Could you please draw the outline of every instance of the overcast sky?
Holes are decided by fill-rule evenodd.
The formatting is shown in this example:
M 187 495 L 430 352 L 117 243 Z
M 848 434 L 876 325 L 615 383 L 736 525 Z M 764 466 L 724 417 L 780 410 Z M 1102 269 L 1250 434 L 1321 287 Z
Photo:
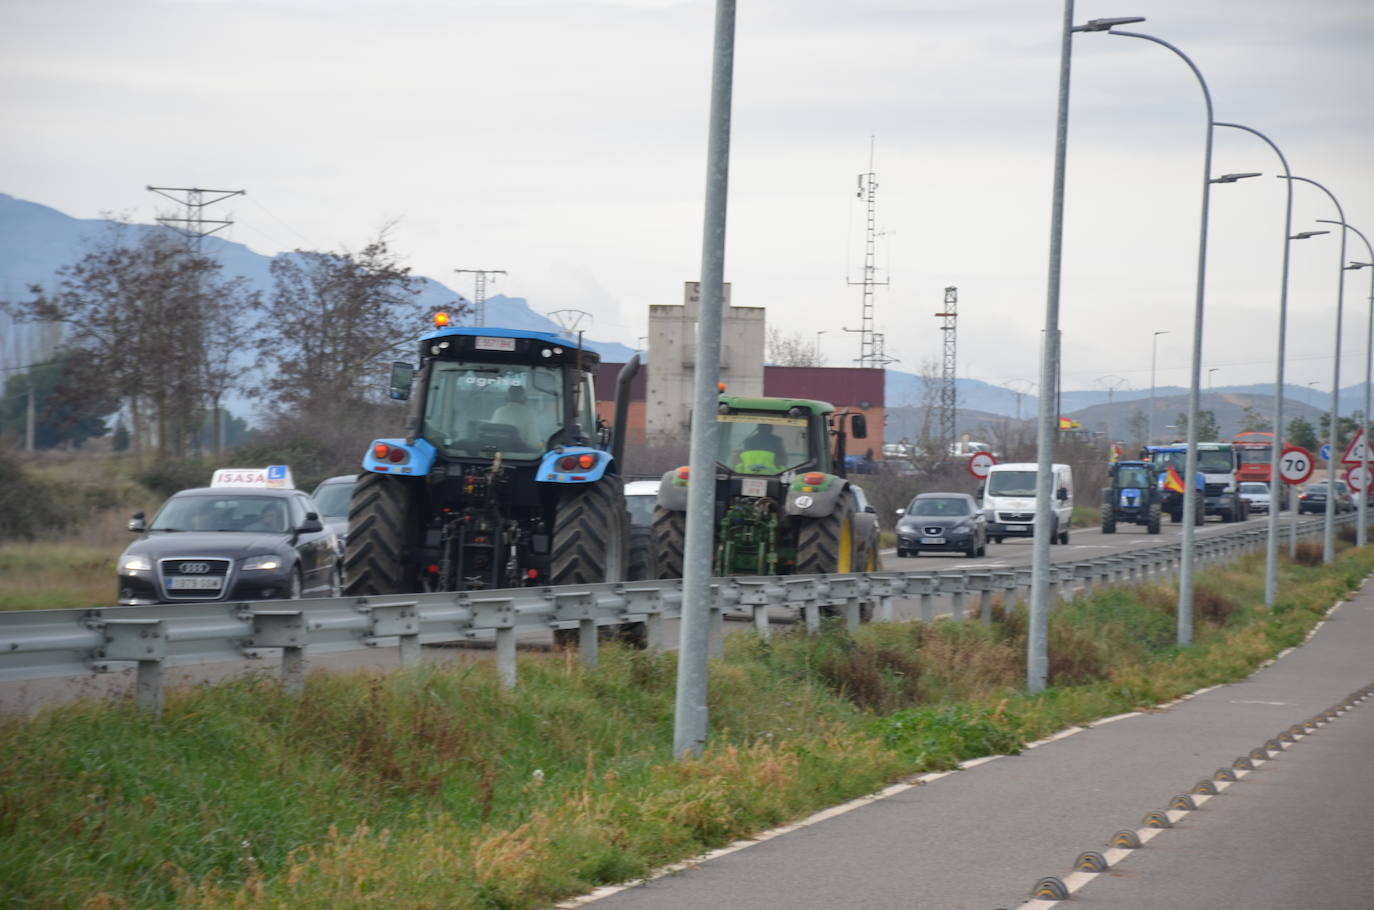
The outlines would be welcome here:
M 209 211 L 236 220 L 227 236 L 266 254 L 292 248 L 357 248 L 394 220 L 393 244 L 415 270 L 471 295 L 471 276 L 453 276 L 455 268 L 507 269 L 490 291 L 526 297 L 537 311 L 576 308 L 594 313 L 593 337 L 635 345 L 645 335 L 648 304 L 681 302 L 682 282 L 699 277 L 714 3 L 703 0 L 93 0 L 0 1 L 0 190 L 84 218 L 117 211 L 147 222 L 164 209 L 146 184 L 247 190 L 248 195 Z M 876 323 L 902 370 L 940 357 L 939 311 L 945 286 L 959 287 L 958 373 L 998 384 L 1038 377 L 1038 341 L 1045 306 L 1061 0 L 744 0 L 739 7 L 726 272 L 736 304 L 768 306 L 770 324 L 819 342 L 830 365 L 850 365 L 859 352 L 860 291 L 864 214 L 854 189 L 876 135 L 880 269 L 891 284 L 877 293 Z M 1149 41 L 1081 33 L 1074 40 L 1062 309 L 1066 388 L 1090 388 L 1107 376 L 1148 389 L 1152 332 L 1159 330 L 1158 385 L 1188 382 L 1206 116 L 1199 86 L 1181 59 Z M 1079 0 L 1074 19 L 1144 14 L 1138 29 L 1168 40 L 1191 56 L 1209 82 L 1217 119 L 1255 126 L 1281 145 L 1295 173 L 1322 182 L 1342 201 L 1348 221 L 1374 238 L 1374 5 L 1366 0 Z M 1262 170 L 1264 177 L 1213 187 L 1203 372 L 1218 386 L 1272 380 L 1285 196 L 1276 156 L 1259 140 L 1235 130 L 1217 130 L 1213 174 Z M 1293 244 L 1290 381 L 1331 385 L 1339 239 L 1337 233 Z M 1344 385 L 1363 378 L 1370 269 L 1347 273 Z M 1295 231 L 1336 213 L 1317 188 L 1295 186 Z M 1347 259 L 1369 259 L 1353 235 Z

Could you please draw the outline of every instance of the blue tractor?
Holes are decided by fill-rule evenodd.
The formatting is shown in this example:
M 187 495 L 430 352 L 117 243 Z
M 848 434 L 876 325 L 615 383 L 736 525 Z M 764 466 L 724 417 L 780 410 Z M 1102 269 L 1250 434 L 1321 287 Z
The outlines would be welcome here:
M 640 540 L 640 554 L 631 553 L 631 532 L 619 470 L 624 441 L 598 422 L 593 380 L 600 358 L 574 340 L 554 333 L 486 327 L 452 327 L 436 316 L 436 329 L 420 338 L 419 364 L 394 363 L 390 383 L 391 398 L 410 401 L 403 437 L 376 439 L 365 455 L 350 504 L 344 590 L 351 596 L 593 583 L 653 577 L 652 548 L 646 534 Z M 635 356 L 620 373 L 616 422 L 623 427 L 629 383 L 640 364 Z
M 1110 486 L 1104 488 L 1101 512 L 1101 529 L 1104 534 L 1115 533 L 1118 523 L 1145 525 L 1149 534 L 1159 534 L 1161 530 L 1161 493 L 1154 470 L 1148 461 L 1118 461 L 1109 466 Z
M 1174 444 L 1170 445 L 1148 446 L 1142 454 L 1157 473 L 1157 486 L 1160 492 L 1162 509 L 1175 524 L 1182 521 L 1184 502 L 1183 478 L 1186 474 L 1187 445 Z M 1200 471 L 1194 475 L 1195 495 L 1195 526 L 1201 525 L 1205 521 L 1206 509 L 1206 486 L 1204 474 Z M 1169 468 L 1174 469 L 1171 476 Z

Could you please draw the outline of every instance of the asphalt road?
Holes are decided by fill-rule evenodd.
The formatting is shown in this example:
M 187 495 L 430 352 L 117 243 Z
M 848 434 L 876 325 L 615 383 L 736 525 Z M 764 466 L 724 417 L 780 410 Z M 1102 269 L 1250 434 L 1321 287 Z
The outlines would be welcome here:
M 1170 706 L 1077 729 L 1013 757 L 1000 757 L 836 810 L 779 834 L 695 863 L 671 875 L 596 898 L 595 910 L 693 910 L 713 906 L 744 910 L 858 908 L 973 910 L 1022 907 L 1036 881 L 1049 874 L 1068 881 L 1075 859 L 1086 850 L 1106 853 L 1117 830 L 1144 828 L 1143 817 L 1277 735 L 1374 682 L 1374 593 L 1367 591 L 1335 611 L 1308 642 L 1241 683 L 1208 690 Z M 1374 698 L 1366 701 L 1296 742 L 1123 858 L 1104 874 L 1086 877 L 1072 904 L 1104 908 L 1374 908 L 1374 866 L 1367 858 L 1374 827 L 1374 775 L 1368 770 L 1374 739 Z M 1055 906 L 1037 900 L 1026 908 Z

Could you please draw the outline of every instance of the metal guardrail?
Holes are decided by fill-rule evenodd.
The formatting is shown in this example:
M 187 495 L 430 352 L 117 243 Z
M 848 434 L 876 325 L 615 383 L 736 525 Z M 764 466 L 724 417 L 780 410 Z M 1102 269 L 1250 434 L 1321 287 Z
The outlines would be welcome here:
M 599 629 L 630 623 L 645 622 L 650 647 L 665 647 L 663 621 L 681 616 L 682 580 L 652 581 L 385 596 L 0 612 L 0 682 L 136 669 L 136 703 L 151 711 L 162 706 L 164 668 L 263 656 L 263 650 L 280 649 L 282 682 L 289 692 L 303 688 L 307 653 L 396 645 L 402 665 L 418 660 L 422 644 L 494 639 L 499 678 L 506 688 L 517 684 L 516 637 L 521 630 L 577 630 L 582 663 L 596 665 Z M 969 597 L 977 596 L 979 617 L 988 622 L 995 594 L 1013 601 L 1030 598 L 1031 568 L 933 570 L 825 575 L 717 578 L 711 584 L 712 653 L 721 654 L 725 616 L 751 620 L 759 634 L 766 637 L 779 610 L 817 633 L 825 615 L 841 616 L 852 629 L 866 616 L 891 622 L 894 598 L 917 598 L 922 623 L 935 620 L 935 597 L 948 597 L 955 621 L 966 618 Z M 1177 576 L 1182 546 L 1176 542 L 1053 566 L 1052 601 L 1114 585 L 1160 582 Z M 1197 539 L 1195 556 L 1200 566 L 1224 562 L 1264 545 L 1266 530 L 1246 527 Z M 1296 533 L 1302 538 L 1322 534 L 1321 519 L 1299 522 Z M 1339 525 L 1354 523 L 1352 515 L 1336 517 Z

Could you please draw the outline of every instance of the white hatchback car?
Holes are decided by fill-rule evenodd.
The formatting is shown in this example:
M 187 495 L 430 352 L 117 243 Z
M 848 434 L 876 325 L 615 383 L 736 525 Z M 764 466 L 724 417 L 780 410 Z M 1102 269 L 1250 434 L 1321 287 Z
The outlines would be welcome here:
M 1241 497 L 1249 503 L 1249 507 L 1252 512 L 1269 512 L 1271 501 L 1269 485 L 1263 482 L 1241 482 L 1239 489 Z

